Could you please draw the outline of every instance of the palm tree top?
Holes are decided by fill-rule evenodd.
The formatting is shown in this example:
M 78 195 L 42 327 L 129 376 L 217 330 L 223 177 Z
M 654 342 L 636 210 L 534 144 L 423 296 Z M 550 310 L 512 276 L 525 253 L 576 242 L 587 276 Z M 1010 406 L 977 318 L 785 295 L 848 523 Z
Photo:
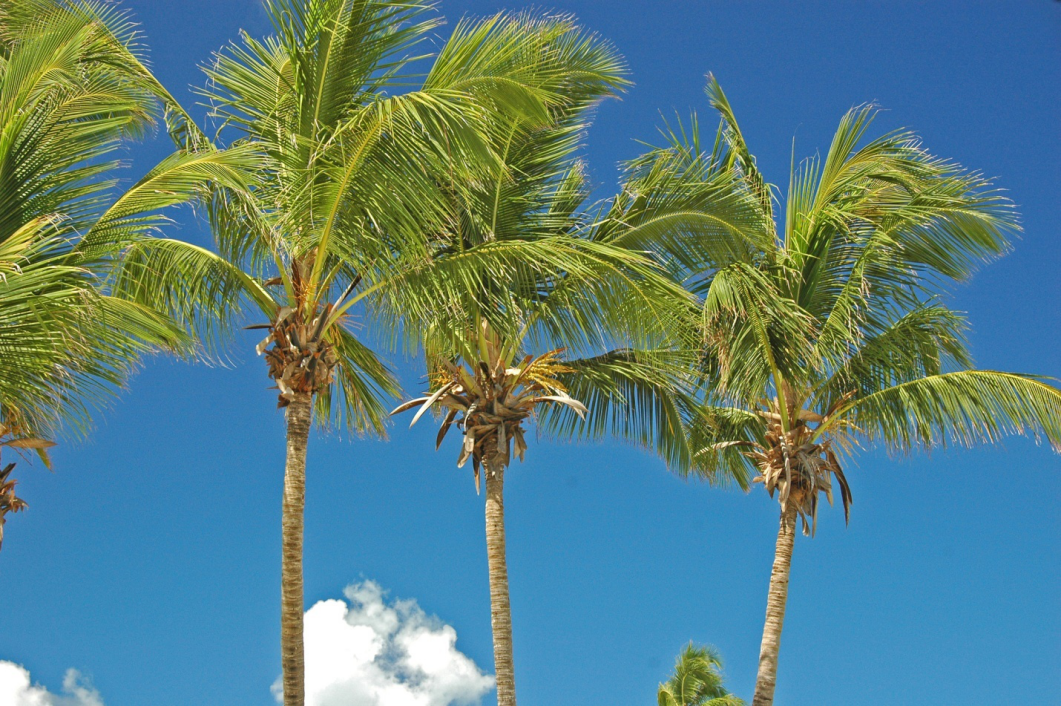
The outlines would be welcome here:
M 985 178 L 928 152 L 914 133 L 903 129 L 870 139 L 867 134 L 876 111 L 872 106 L 855 107 L 842 118 L 827 155 L 794 164 L 785 202 L 780 206 L 746 145 L 727 98 L 712 76 L 706 92 L 722 119 L 711 150 L 702 148 L 698 136 L 682 127 L 665 131 L 668 143 L 630 165 L 633 184 L 688 179 L 704 183 L 734 174 L 736 188 L 758 205 L 745 250 L 720 251 L 727 258 L 708 263 L 683 264 L 680 273 L 701 302 L 704 360 L 701 373 L 707 398 L 690 425 L 700 474 L 716 479 L 734 478 L 744 487 L 752 474 L 786 505 L 793 499 L 803 518 L 805 531 L 813 532 L 819 492 L 832 502 L 834 478 L 846 512 L 852 499 L 840 460 L 864 445 L 878 443 L 898 453 L 955 443 L 963 446 L 995 441 L 1007 434 L 1028 434 L 1061 451 L 1061 393 L 1045 377 L 974 369 L 966 341 L 967 319 L 943 303 L 950 284 L 968 279 L 980 264 L 1007 252 L 1009 235 L 1020 228 L 1014 206 Z
M 409 426 L 413 425 L 436 404 L 446 410 L 436 441 L 436 451 L 455 422 L 464 435 L 457 465 L 459 469 L 471 458 L 477 494 L 480 489 L 480 468 L 487 464 L 508 465 L 512 452 L 522 462 L 527 449 L 523 424 L 544 403 L 560 404 L 572 409 L 583 419 L 588 409 L 568 394 L 559 376 L 576 371 L 562 363 L 562 350 L 550 351 L 538 356 L 528 355 L 515 363 L 505 351 L 501 341 L 484 320 L 480 325 L 478 364 L 459 365 L 444 359 L 440 361 L 440 370 L 434 374 L 435 392 L 404 403 L 391 411 L 392 415 L 420 406 Z

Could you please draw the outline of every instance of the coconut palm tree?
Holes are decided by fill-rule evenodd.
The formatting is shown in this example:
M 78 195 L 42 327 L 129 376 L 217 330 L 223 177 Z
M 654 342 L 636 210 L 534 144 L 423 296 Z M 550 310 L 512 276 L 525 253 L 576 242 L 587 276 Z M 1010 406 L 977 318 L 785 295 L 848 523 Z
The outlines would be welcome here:
M 184 134 L 185 114 L 142 64 L 137 34 L 126 15 L 108 4 L 58 0 L 4 0 L 0 6 L 0 194 L 0 446 L 37 452 L 47 465 L 48 437 L 64 431 L 76 435 L 85 431 L 93 409 L 121 386 L 140 355 L 156 349 L 187 350 L 188 339 L 172 321 L 150 308 L 113 296 L 108 280 L 123 251 L 165 224 L 162 209 L 197 198 L 206 182 L 236 183 L 241 160 L 239 153 L 222 155 L 181 149 L 123 192 L 117 189 L 115 152 L 131 139 L 142 135 L 156 120 L 157 106 L 165 106 L 174 134 Z M 13 493 L 10 464 L 4 468 L 5 493 Z M 4 511 L 18 511 L 25 505 L 10 499 Z
M 728 692 L 723 686 L 722 665 L 721 657 L 714 648 L 704 646 L 698 647 L 690 642 L 683 650 L 676 662 L 673 676 L 667 682 L 659 684 L 658 695 L 658 706 L 744 706 L 744 701 Z
M 497 121 L 489 136 L 503 163 L 492 180 L 453 184 L 452 227 L 438 242 L 425 278 L 448 288 L 426 320 L 406 319 L 402 329 L 418 336 L 426 354 L 430 389 L 421 397 L 399 406 L 393 413 L 419 408 L 411 424 L 433 408 L 443 414 L 436 447 L 454 426 L 463 434 L 457 466 L 470 462 L 477 489 L 485 475 L 485 521 L 495 665 L 499 706 L 516 704 L 504 514 L 504 478 L 513 456 L 522 461 L 527 451 L 527 426 L 533 419 L 544 432 L 563 438 L 597 438 L 611 434 L 654 449 L 676 469 L 689 465 L 690 456 L 683 429 L 690 410 L 682 393 L 695 362 L 682 339 L 689 300 L 647 253 L 683 251 L 688 262 L 706 263 L 716 251 L 748 251 L 747 233 L 755 231 L 755 200 L 735 187 L 734 175 L 720 172 L 714 180 L 677 183 L 663 179 L 626 183 L 618 196 L 594 209 L 587 208 L 586 170 L 578 152 L 594 106 L 623 86 L 626 77 L 621 60 L 606 43 L 582 38 L 565 43 L 585 67 L 564 88 L 564 101 L 552 108 L 550 123 Z M 475 266 L 476 258 L 503 251 L 517 255 L 505 270 L 489 272 Z M 456 280 L 444 265 L 468 264 Z
M 217 188 L 209 208 L 217 252 L 174 241 L 157 240 L 127 254 L 118 287 L 131 300 L 160 308 L 189 323 L 200 340 L 218 345 L 249 310 L 267 335 L 256 347 L 279 391 L 279 406 L 286 409 L 287 441 L 283 511 L 281 635 L 284 704 L 304 703 L 302 546 L 306 451 L 311 424 L 344 425 L 357 433 L 384 434 L 384 399 L 396 393 L 396 383 L 386 365 L 356 332 L 355 316 L 374 323 L 367 335 L 385 343 L 393 337 L 392 317 L 423 318 L 474 265 L 496 273 L 520 254 L 489 252 L 435 266 L 432 273 L 449 268 L 448 276 L 424 277 L 439 234 L 448 229 L 450 184 L 493 174 L 501 163 L 482 131 L 488 119 L 546 120 L 560 90 L 582 66 L 568 66 L 559 45 L 571 39 L 563 19 L 500 16 L 460 24 L 420 78 L 421 44 L 440 23 L 429 6 L 392 0 L 266 0 L 275 35 L 260 41 L 247 35 L 220 53 L 207 71 L 212 112 L 234 136 L 229 149 L 251 149 L 256 155 L 256 180 L 246 188 Z M 164 273 L 168 284 L 158 288 L 154 273 Z
M 801 520 L 804 534 L 814 535 L 820 496 L 831 502 L 837 493 L 848 519 L 852 495 L 842 460 L 861 446 L 877 445 L 899 454 L 953 443 L 966 446 L 1027 433 L 1061 451 L 1061 391 L 1039 376 L 975 369 L 965 343 L 966 318 L 941 300 L 949 284 L 969 278 L 979 263 L 1005 253 L 1008 233 L 1018 228 L 1013 207 L 984 178 L 927 152 L 914 134 L 904 130 L 867 140 L 875 109 L 863 105 L 844 115 L 825 159 L 812 158 L 793 168 L 783 219 L 760 251 L 693 274 L 688 287 L 701 298 L 704 340 L 702 409 L 689 421 L 696 469 L 709 479 L 732 478 L 745 487 L 751 478 L 780 501 L 780 521 L 753 705 L 772 704 L 795 530 Z M 636 168 L 666 172 L 736 173 L 759 206 L 760 221 L 774 227 L 774 187 L 767 185 L 746 145 L 724 93 L 712 77 L 707 94 L 723 120 L 711 152 L 674 130 L 670 144 L 648 155 Z

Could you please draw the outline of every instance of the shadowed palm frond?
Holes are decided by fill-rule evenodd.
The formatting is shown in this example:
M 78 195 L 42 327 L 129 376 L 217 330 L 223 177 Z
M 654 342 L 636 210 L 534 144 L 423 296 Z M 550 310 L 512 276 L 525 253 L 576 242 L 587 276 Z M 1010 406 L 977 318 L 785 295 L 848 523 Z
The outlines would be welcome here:
M 683 432 L 690 409 L 695 403 L 688 392 L 692 389 L 690 378 L 696 364 L 695 355 L 687 351 L 661 350 L 616 349 L 595 357 L 565 361 L 571 371 L 558 376 L 570 395 L 583 403 L 589 412 L 580 415 L 565 407 L 549 407 L 537 418 L 541 427 L 558 438 L 599 440 L 611 436 L 653 450 L 673 469 L 687 469 L 692 462 L 688 438 Z

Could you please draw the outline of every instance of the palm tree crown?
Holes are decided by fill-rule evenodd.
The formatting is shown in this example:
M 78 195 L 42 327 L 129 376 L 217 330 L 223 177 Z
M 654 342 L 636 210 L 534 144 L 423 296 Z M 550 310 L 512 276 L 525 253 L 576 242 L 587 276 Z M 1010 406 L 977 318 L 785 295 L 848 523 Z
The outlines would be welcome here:
M 1005 253 L 1008 233 L 1018 228 L 1013 207 L 983 177 L 927 153 L 914 134 L 902 130 L 863 143 L 874 114 L 873 107 L 859 107 L 844 116 L 826 158 L 808 160 L 793 171 L 781 233 L 759 251 L 700 274 L 691 287 L 702 296 L 702 320 L 708 355 L 703 369 L 710 396 L 693 428 L 699 471 L 709 476 L 730 476 L 745 484 L 751 470 L 784 505 L 794 501 L 808 534 L 813 531 L 819 493 L 831 500 L 833 476 L 846 511 L 851 497 L 839 460 L 863 444 L 880 443 L 896 453 L 954 443 L 992 442 L 1007 434 L 1029 433 L 1061 450 L 1061 394 L 1041 377 L 974 369 L 965 342 L 966 319 L 941 301 L 948 282 L 967 280 L 979 262 Z M 712 170 L 736 170 L 748 191 L 760 197 L 762 223 L 773 224 L 772 188 L 764 181 L 746 147 L 724 94 L 712 79 L 708 95 L 724 117 L 714 152 L 697 154 L 677 142 L 653 155 L 658 161 L 698 161 Z

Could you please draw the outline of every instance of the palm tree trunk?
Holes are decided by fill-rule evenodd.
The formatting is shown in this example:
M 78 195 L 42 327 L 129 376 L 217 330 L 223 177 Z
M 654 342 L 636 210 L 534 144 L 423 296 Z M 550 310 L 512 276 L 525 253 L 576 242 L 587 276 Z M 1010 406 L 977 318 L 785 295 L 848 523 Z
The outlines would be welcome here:
M 486 508 L 485 512 L 491 609 L 491 621 L 493 637 L 498 706 L 516 706 L 510 609 L 506 554 L 503 490 L 504 463 L 486 462 Z
M 782 512 L 769 588 L 767 609 L 760 654 L 758 672 L 752 706 L 772 706 L 774 696 L 779 649 L 787 598 L 790 570 L 796 527 L 796 502 L 790 502 L 787 510 Z
M 302 564 L 305 492 L 305 470 L 308 439 L 312 418 L 312 395 L 308 393 L 297 393 L 286 409 L 287 443 L 282 520 L 282 578 L 281 641 L 284 706 L 303 706 L 305 701 L 303 624 L 304 604 Z

